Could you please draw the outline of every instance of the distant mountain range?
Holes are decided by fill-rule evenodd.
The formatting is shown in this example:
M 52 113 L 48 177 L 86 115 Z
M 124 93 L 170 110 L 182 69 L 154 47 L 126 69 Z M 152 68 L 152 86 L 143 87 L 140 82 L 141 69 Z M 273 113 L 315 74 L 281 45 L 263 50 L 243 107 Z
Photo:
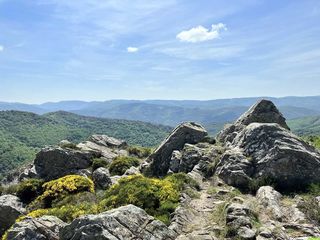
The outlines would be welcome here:
M 261 98 L 270 99 L 276 104 L 287 119 L 292 119 L 304 117 L 320 115 L 320 96 L 313 96 L 309 97 L 287 97 L 279 98 L 267 97 L 245 98 L 223 99 L 203 101 L 191 100 L 145 100 L 141 101 L 135 100 L 113 100 L 102 102 L 66 101 L 51 103 L 47 103 L 36 105 L 31 105 L 19 103 L 12 103 L 0 102 L 0 110 L 14 110 L 27 111 L 40 114 L 56 111 L 66 111 L 86 116 L 90 116 L 104 118 L 120 119 L 135 120 L 172 126 L 175 126 L 181 122 L 188 121 L 194 121 L 199 122 L 205 125 L 212 124 L 219 124 L 233 121 L 241 115 L 250 106 Z

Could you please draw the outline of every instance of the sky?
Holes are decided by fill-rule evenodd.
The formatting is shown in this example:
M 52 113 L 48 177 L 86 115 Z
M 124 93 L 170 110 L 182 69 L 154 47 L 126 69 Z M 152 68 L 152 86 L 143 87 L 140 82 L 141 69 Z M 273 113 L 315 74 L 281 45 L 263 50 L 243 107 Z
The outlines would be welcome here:
M 263 96 L 303 96 L 320 95 L 320 0 L 232 0 L 228 1 L 206 0 L 34 0 L 0 0 L 0 101 L 39 103 L 50 101 L 73 100 L 148 99 L 197 99 L 201 100 L 225 98 Z

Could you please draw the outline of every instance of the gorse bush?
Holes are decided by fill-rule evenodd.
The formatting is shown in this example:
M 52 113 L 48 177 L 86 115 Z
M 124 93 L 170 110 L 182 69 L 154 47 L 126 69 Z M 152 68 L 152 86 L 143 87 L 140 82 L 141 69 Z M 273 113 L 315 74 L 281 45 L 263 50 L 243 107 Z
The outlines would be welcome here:
M 72 204 L 62 205 L 61 207 L 57 207 L 45 209 L 41 209 L 35 210 L 26 215 L 30 217 L 37 218 L 46 215 L 50 215 L 55 216 L 66 222 L 70 222 L 79 217 L 83 215 L 90 214 L 94 214 L 98 213 L 98 206 L 89 202 L 81 202 L 83 203 L 76 204 Z
M 145 210 L 149 214 L 153 216 L 167 224 L 170 222 L 170 215 L 178 205 L 180 193 L 186 184 L 196 185 L 186 174 L 174 174 L 162 179 L 148 178 L 141 175 L 137 175 L 129 176 L 120 180 L 119 183 L 111 187 L 106 193 L 105 199 L 101 201 L 100 206 L 101 211 L 119 207 L 124 205 L 131 204 L 135 205 Z
M 17 187 L 17 191 L 16 193 L 19 198 L 25 203 L 29 203 L 34 200 L 37 196 L 41 195 L 43 191 L 42 184 L 43 186 L 44 181 L 39 179 L 29 179 L 22 181 Z
M 107 168 L 109 165 L 109 163 L 104 159 L 98 158 L 94 158 L 93 160 L 92 167 L 92 171 L 93 171 L 101 167 L 103 167 Z
M 140 163 L 139 159 L 138 159 L 134 157 L 124 156 L 120 156 L 113 160 L 109 167 L 110 174 L 113 175 L 123 175 L 127 169 L 128 169 L 133 166 L 137 167 Z
M 76 175 L 67 175 L 67 176 L 60 178 L 56 180 L 53 180 L 44 184 L 43 185 L 43 194 L 36 199 L 37 202 L 39 202 L 43 203 L 43 206 L 47 208 L 47 207 L 51 207 L 53 201 L 58 201 L 72 194 L 76 194 L 77 193 L 86 191 L 89 192 L 94 192 L 94 184 L 92 180 L 88 178 L 82 176 Z
M 139 158 L 145 158 L 149 156 L 152 152 L 152 148 L 143 147 L 137 146 L 129 146 L 127 150 L 128 150 L 129 154 L 132 155 L 137 156 Z

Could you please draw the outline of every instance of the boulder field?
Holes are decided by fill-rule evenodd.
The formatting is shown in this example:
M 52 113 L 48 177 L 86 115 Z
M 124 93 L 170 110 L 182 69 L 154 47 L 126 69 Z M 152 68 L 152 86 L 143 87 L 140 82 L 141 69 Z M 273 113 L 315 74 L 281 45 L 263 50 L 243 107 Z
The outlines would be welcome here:
M 122 179 L 138 174 L 154 179 L 162 179 L 170 174 L 183 173 L 191 178 L 198 186 L 197 190 L 188 186 L 180 195 L 179 203 L 171 215 L 169 225 L 148 214 L 146 210 L 131 204 L 93 214 L 83 214 L 69 222 L 64 222 L 55 216 L 43 216 L 39 217 L 25 216 L 29 207 L 16 196 L 10 194 L 0 195 L 0 235 L 4 234 L 3 240 L 37 239 L 68 240 L 84 240 L 99 239 L 122 240 L 128 239 L 147 240 L 199 240 L 233 239 L 264 240 L 270 239 L 289 240 L 306 240 L 310 237 L 320 237 L 319 223 L 320 219 L 320 196 L 306 195 L 308 186 L 320 184 L 320 152 L 291 132 L 283 116 L 271 101 L 260 100 L 232 124 L 227 125 L 215 138 L 210 137 L 205 129 L 200 124 L 189 122 L 180 124 L 172 132 L 149 156 L 140 159 L 140 166 L 129 166 L 121 176 L 111 176 L 108 166 L 117 158 L 125 156 L 130 157 L 130 151 L 126 142 L 103 135 L 94 135 L 84 142 L 75 145 L 65 140 L 58 146 L 44 148 L 37 155 L 32 165 L 22 171 L 18 181 L 31 178 L 37 178 L 46 182 L 71 174 L 80 175 L 92 179 L 97 195 L 111 188 Z M 93 163 L 97 157 L 99 162 Z M 299 191 L 305 191 L 300 196 Z

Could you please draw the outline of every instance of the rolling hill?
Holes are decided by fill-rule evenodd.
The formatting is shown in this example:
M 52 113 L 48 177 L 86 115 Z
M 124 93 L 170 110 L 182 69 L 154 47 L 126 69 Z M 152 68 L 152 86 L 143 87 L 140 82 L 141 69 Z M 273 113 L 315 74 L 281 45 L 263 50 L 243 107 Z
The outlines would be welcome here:
M 34 158 L 36 152 L 42 147 L 59 143 L 61 140 L 66 139 L 70 141 L 79 142 L 86 139 L 93 134 L 104 134 L 125 140 L 131 144 L 136 144 L 144 146 L 154 146 L 160 143 L 171 129 L 170 127 L 134 121 L 103 119 L 81 116 L 66 112 L 59 112 L 49 113 L 41 116 L 33 113 L 14 111 L 1 111 L 0 114 L 0 175 L 9 171 Z

